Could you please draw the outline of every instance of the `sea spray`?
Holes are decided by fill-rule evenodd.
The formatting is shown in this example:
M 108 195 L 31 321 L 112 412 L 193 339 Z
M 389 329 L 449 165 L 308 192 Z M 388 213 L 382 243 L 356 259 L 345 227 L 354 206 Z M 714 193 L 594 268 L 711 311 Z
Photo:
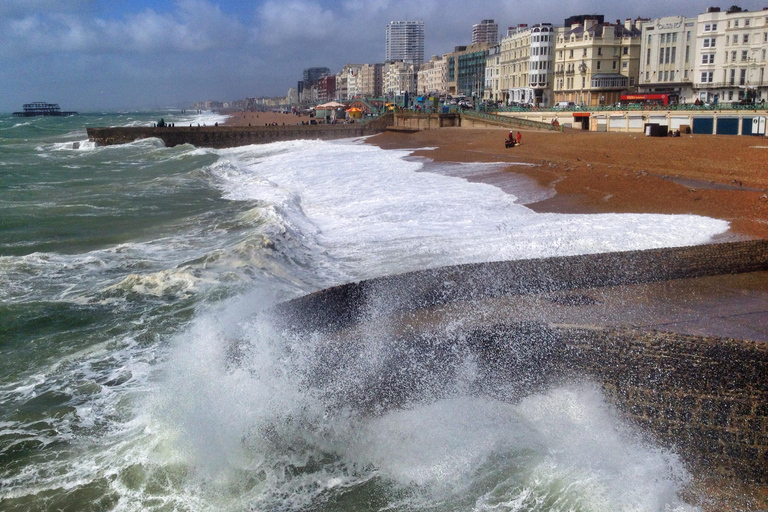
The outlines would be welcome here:
M 84 115 L 19 123 L 9 116 L 0 118 L 0 364 L 0 484 L 4 510 L 23 511 L 37 508 L 139 510 L 310 510 L 451 509 L 564 510 L 591 503 L 616 503 L 615 510 L 658 510 L 679 507 L 673 492 L 686 480 L 673 456 L 628 435 L 612 446 L 632 465 L 600 451 L 601 464 L 574 456 L 558 443 L 571 430 L 545 431 L 571 402 L 557 397 L 571 395 L 587 415 L 599 416 L 606 404 L 598 394 L 568 387 L 534 391 L 515 403 L 497 402 L 478 392 L 482 379 L 472 355 L 458 349 L 446 371 L 422 372 L 424 386 L 404 387 L 396 378 L 389 381 L 390 398 L 367 393 L 374 377 L 387 375 L 400 359 L 389 357 L 387 348 L 402 346 L 397 323 L 385 323 L 359 337 L 356 350 L 342 353 L 355 372 L 319 375 L 328 339 L 315 332 L 300 336 L 286 331 L 261 312 L 280 301 L 344 282 L 460 263 L 702 243 L 727 229 L 727 222 L 694 216 L 618 215 L 538 215 L 523 206 L 516 196 L 493 186 L 431 172 L 423 161 L 407 160 L 408 151 L 385 151 L 358 141 L 298 141 L 220 150 L 182 146 L 164 149 L 156 139 L 103 148 L 87 144 L 84 126 L 150 125 L 161 117 L 177 124 L 215 121 L 163 112 Z M 426 367 L 445 339 L 432 337 L 414 360 Z M 625 427 L 611 420 L 585 429 L 587 440 Z M 530 400 L 546 403 L 541 419 L 529 421 L 521 408 Z M 624 467 L 633 469 L 635 493 L 621 494 Z M 641 492 L 649 501 L 632 509 Z M 649 482 L 649 471 L 662 476 Z

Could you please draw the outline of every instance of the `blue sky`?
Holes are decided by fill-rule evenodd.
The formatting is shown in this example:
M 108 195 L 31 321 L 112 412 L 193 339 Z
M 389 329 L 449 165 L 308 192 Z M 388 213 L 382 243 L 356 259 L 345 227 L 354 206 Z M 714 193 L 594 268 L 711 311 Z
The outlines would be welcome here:
M 248 97 L 285 95 L 307 66 L 328 66 L 334 73 L 347 63 L 381 62 L 384 58 L 384 30 L 390 20 L 424 20 L 427 56 L 449 52 L 455 46 L 470 43 L 472 25 L 483 19 L 494 18 L 502 31 L 509 25 L 545 22 L 561 25 L 567 16 L 589 13 L 605 14 L 606 20 L 674 15 L 694 16 L 717 4 L 709 0 L 670 1 L 638 0 L 630 3 L 611 0 L 477 0 L 473 2 L 450 0 L 154 0 L 0 0 L 0 112 L 19 111 L 23 103 L 33 101 L 57 102 L 64 108 L 82 111 L 187 106 L 195 101 L 210 99 L 225 101 Z M 747 10 L 759 10 L 768 5 L 768 0 L 728 1 L 721 9 L 736 3 Z

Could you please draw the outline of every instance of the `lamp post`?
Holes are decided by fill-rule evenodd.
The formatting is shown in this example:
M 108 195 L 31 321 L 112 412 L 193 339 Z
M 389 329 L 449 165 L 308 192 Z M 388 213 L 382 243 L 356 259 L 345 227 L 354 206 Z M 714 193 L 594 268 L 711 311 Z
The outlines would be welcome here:
M 584 97 L 585 79 L 588 67 L 583 59 L 582 61 L 578 68 L 582 78 L 581 91 L 581 95 L 580 104 L 584 105 Z

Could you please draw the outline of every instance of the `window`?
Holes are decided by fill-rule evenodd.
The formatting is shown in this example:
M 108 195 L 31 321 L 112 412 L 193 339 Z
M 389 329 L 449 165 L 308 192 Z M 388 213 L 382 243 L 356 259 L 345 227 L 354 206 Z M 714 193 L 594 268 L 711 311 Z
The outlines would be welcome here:
M 583 57 L 586 57 L 587 55 L 587 50 L 585 47 L 583 50 Z
M 690 47 L 688 46 L 686 46 L 685 57 L 685 63 L 688 63 L 689 61 Z
M 662 80 L 667 81 L 669 80 L 669 73 L 670 72 L 666 71 L 664 73 L 664 79 Z
M 750 26 L 750 19 L 745 19 L 745 27 Z
M 676 47 L 672 47 L 671 52 L 671 63 L 674 64 L 676 59 Z
M 674 76 L 675 72 L 673 69 L 671 72 L 670 70 L 670 75 L 669 77 L 670 81 L 674 81 Z
M 648 47 L 647 52 L 646 65 L 650 65 L 651 57 L 651 49 L 649 48 Z
M 623 55 L 628 55 L 629 53 L 629 49 L 628 47 L 624 47 L 623 50 Z
M 677 34 L 676 32 L 672 34 L 672 42 L 675 43 L 677 42 Z
M 728 91 L 728 100 L 731 101 L 733 100 L 733 91 Z
M 730 85 L 734 85 L 735 83 L 735 69 L 731 69 L 730 72 L 729 86 Z
M 744 68 L 740 70 L 740 78 L 739 85 L 745 85 L 746 79 L 746 68 Z
M 664 60 L 664 48 L 660 48 L 659 51 L 659 64 L 663 64 Z
M 731 61 L 735 62 L 737 59 L 737 51 L 732 51 L 731 54 Z
M 734 27 L 739 27 L 739 20 L 737 19 L 738 20 L 734 20 Z
M 744 34 L 743 37 L 743 44 L 748 44 L 749 42 L 749 34 Z
M 704 39 L 703 40 L 703 47 L 706 48 L 714 48 L 716 45 L 716 38 L 706 38 Z
M 713 64 L 714 62 L 714 54 L 703 54 L 702 57 L 702 64 Z
M 670 61 L 670 47 L 667 47 L 665 51 L 665 63 L 669 63 Z
M 710 24 L 706 24 L 704 27 L 704 31 L 707 32 L 711 30 L 711 26 Z
M 647 83 L 649 80 L 649 72 L 646 72 L 646 74 L 645 79 Z
M 713 80 L 713 72 L 711 71 L 706 71 L 701 73 L 701 82 L 704 83 L 711 83 Z
M 598 48 L 597 55 L 600 55 L 598 56 L 602 55 L 602 48 L 600 48 L 602 47 Z
M 601 68 L 601 61 L 597 61 L 597 65 L 596 69 L 600 70 Z
M 650 47 L 652 40 L 652 36 L 650 33 L 648 36 L 648 44 Z
M 743 49 L 741 57 L 741 61 L 745 61 L 748 60 L 748 51 Z

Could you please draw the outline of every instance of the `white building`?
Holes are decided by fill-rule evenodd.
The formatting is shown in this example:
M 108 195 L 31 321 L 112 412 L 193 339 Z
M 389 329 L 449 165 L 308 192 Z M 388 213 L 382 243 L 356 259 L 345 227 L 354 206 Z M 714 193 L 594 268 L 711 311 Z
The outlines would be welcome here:
M 408 94 L 412 95 L 416 93 L 417 85 L 417 77 L 415 67 L 413 63 L 401 61 L 391 61 L 384 64 L 383 72 L 384 94 L 391 97 L 400 96 L 407 92 Z
M 506 37 L 502 40 L 499 54 L 500 86 L 498 99 L 511 103 L 532 104 L 546 106 L 552 105 L 552 85 L 555 39 L 555 29 L 549 22 L 531 26 L 521 25 L 509 29 Z
M 495 45 L 498 41 L 498 24 L 492 19 L 486 19 L 488 20 L 483 20 L 478 24 L 474 24 L 472 28 L 472 44 L 481 43 L 486 43 L 490 45 Z
M 433 56 L 431 60 L 421 65 L 417 73 L 417 91 L 419 95 L 433 94 L 442 95 L 446 93 L 447 89 L 447 60 L 442 56 Z
M 716 8 L 710 8 L 708 12 L 698 16 L 694 43 L 696 51 L 693 74 L 693 86 L 696 96 L 700 101 L 707 102 L 763 101 L 768 99 L 768 84 L 766 80 L 768 41 L 768 11 L 749 12 L 738 10 L 720 11 Z
M 418 64 L 424 61 L 424 21 L 391 21 L 386 27 L 386 50 L 385 61 L 395 61 L 399 60 L 411 63 Z
M 653 20 L 642 25 L 642 45 L 640 55 L 640 66 L 638 92 L 653 94 L 668 94 L 672 102 L 682 102 L 693 101 L 693 91 L 692 87 L 696 50 L 697 19 L 680 16 L 670 16 Z

